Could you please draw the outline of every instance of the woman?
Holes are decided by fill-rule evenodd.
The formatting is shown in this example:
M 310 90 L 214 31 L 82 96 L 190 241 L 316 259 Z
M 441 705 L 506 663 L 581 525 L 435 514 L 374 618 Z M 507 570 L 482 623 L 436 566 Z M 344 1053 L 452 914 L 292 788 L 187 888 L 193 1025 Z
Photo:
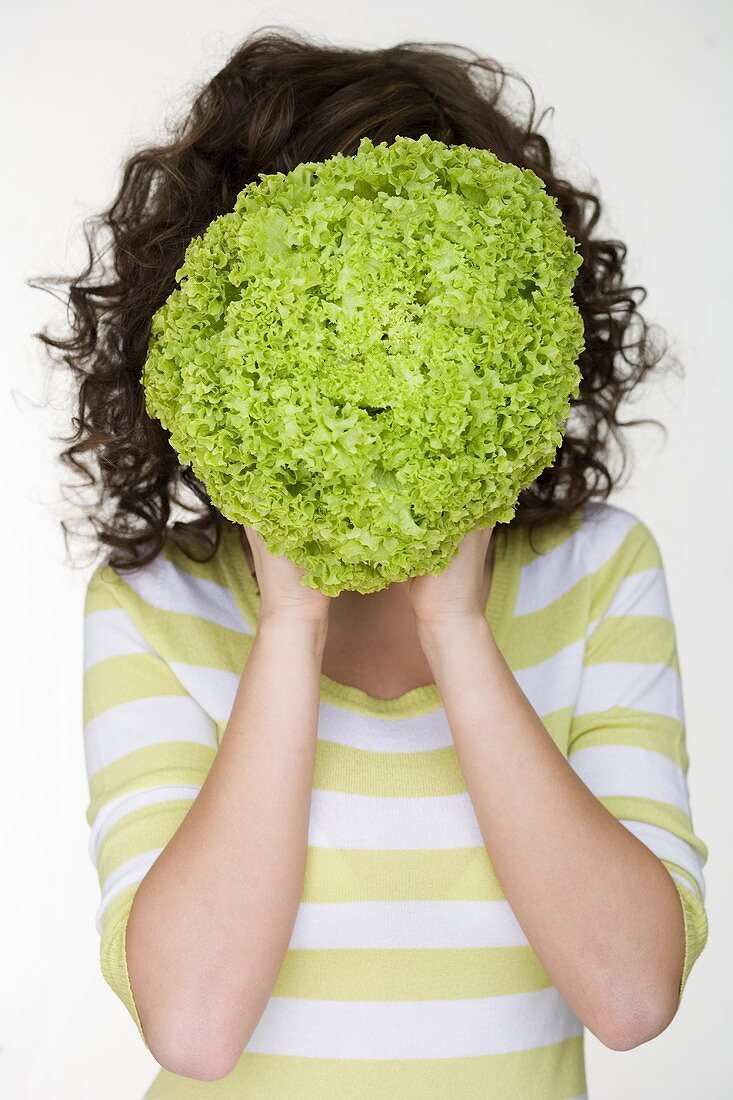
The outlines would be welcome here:
M 669 1025 L 707 934 L 702 870 L 708 852 L 692 828 L 677 647 L 660 552 L 650 529 L 632 513 L 610 504 L 609 439 L 619 440 L 618 406 L 660 359 L 623 272 L 624 244 L 592 237 L 600 202 L 556 175 L 546 139 L 502 102 L 506 69 L 467 52 L 411 44 L 371 51 L 326 46 L 267 29 L 252 35 L 201 91 L 170 142 L 131 156 L 114 204 L 95 222 L 88 269 L 70 284 L 73 332 L 45 342 L 61 350 L 79 383 L 77 416 L 63 458 L 100 488 L 90 520 L 107 555 L 89 581 L 85 605 L 85 737 L 92 852 L 103 892 L 98 918 L 102 969 L 161 1068 L 146 1097 L 584 1097 L 583 1027 L 616 1051 L 650 1041 Z M 170 293 L 188 241 L 232 205 L 238 191 L 260 174 L 354 150 L 364 134 L 376 142 L 421 135 L 487 149 L 542 176 L 584 258 L 574 292 L 586 326 L 581 388 L 556 462 L 523 492 L 512 523 L 469 533 L 442 575 L 417 577 L 368 595 L 345 591 L 333 599 L 299 584 L 302 569 L 269 553 L 258 533 L 225 520 L 143 407 L 139 381 L 153 313 Z M 90 283 L 106 229 L 111 231 L 114 271 Z M 168 524 L 174 503 L 199 512 L 196 522 Z

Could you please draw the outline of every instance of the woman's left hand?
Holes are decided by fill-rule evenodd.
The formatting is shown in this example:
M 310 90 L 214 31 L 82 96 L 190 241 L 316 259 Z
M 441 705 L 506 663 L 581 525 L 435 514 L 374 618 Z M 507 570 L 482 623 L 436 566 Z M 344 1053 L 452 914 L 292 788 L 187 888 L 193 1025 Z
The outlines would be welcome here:
M 483 601 L 484 572 L 487 553 L 493 530 L 492 526 L 473 530 L 461 540 L 454 557 L 446 568 L 437 576 L 428 574 L 406 580 L 405 585 L 419 626 L 431 628 L 463 620 L 483 617 L 484 608 Z

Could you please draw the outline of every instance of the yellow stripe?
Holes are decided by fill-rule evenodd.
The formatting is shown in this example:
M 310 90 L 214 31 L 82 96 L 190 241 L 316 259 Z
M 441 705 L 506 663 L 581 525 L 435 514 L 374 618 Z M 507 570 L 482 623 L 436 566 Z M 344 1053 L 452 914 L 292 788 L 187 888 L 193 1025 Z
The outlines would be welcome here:
M 99 849 L 97 865 L 100 882 L 104 882 L 111 873 L 124 863 L 143 852 L 166 846 L 186 815 L 194 800 L 187 798 L 147 805 L 134 810 L 112 826 L 102 839 Z
M 677 718 L 629 707 L 616 706 L 603 711 L 588 712 L 573 719 L 570 732 L 570 746 L 574 749 L 607 745 L 623 745 L 646 748 L 663 754 L 686 769 L 689 763 L 685 745 L 685 732 L 683 723 Z
M 430 948 L 377 948 L 288 950 L 273 991 L 274 996 L 318 998 L 333 1000 L 389 1001 L 488 997 L 537 991 L 552 985 L 551 979 L 530 946 L 509 947 L 436 949 Z
M 146 787 L 179 784 L 202 785 L 215 758 L 216 751 L 213 747 L 192 742 L 172 741 L 141 748 L 122 757 L 94 774 L 89 780 L 90 800 L 87 812 L 87 821 L 92 824 L 99 810 L 108 800 Z
M 516 616 L 502 652 L 510 667 L 517 668 L 535 665 L 554 656 L 559 650 L 558 640 L 562 638 L 562 645 L 567 646 L 584 638 L 586 629 L 585 616 L 578 611 L 587 608 L 590 597 L 590 577 L 584 577 L 571 589 L 563 593 L 546 606 L 525 614 Z
M 465 781 L 453 743 L 442 748 L 421 750 L 410 752 L 379 752 L 319 739 L 317 743 L 313 788 L 377 797 L 415 797 L 444 796 L 467 792 Z M 543 725 L 562 748 L 571 707 L 543 716 Z
M 621 544 L 592 576 L 593 580 L 593 597 L 590 621 L 597 619 L 607 611 L 613 600 L 621 580 L 640 572 L 653 568 L 662 568 L 662 563 L 660 553 L 655 541 L 648 528 L 638 520 L 627 533 Z
M 301 897 L 304 902 L 326 903 L 360 901 L 407 901 L 418 900 L 499 901 L 506 898 L 484 846 L 453 849 L 397 850 L 367 849 L 333 849 L 309 845 Z M 103 838 L 99 848 L 98 869 L 101 882 L 119 866 L 143 852 L 164 846 L 174 834 L 190 808 L 192 799 L 138 809 L 113 826 Z
M 413 752 L 374 752 L 326 741 L 317 741 L 314 787 L 363 795 L 386 797 L 418 797 L 456 794 L 467 790 L 453 743 L 443 748 Z
M 86 671 L 84 678 L 83 720 L 85 724 L 113 707 L 142 699 L 160 696 L 189 696 L 174 674 L 160 658 L 147 652 L 111 657 L 98 662 Z
M 103 610 L 118 610 L 120 606 L 120 601 L 117 594 L 122 583 L 118 576 L 111 568 L 103 564 L 95 569 L 88 580 L 83 607 L 84 618 L 96 611 Z
M 661 663 L 674 667 L 676 642 L 674 626 L 669 620 L 659 616 L 611 616 L 603 621 L 596 627 L 586 652 L 584 664 L 588 666 L 600 662 L 620 662 L 646 664 Z
M 613 815 L 620 819 L 626 819 L 649 823 L 664 829 L 695 847 L 702 855 L 704 847 L 694 834 L 689 816 L 677 806 L 662 801 L 632 796 L 604 796 L 599 799 Z
M 464 900 L 487 901 L 503 900 L 504 893 L 484 847 L 413 850 L 339 849 L 309 846 L 301 899 L 310 902 L 329 902 L 377 900 Z
M 492 1100 L 515 1100 L 546 1096 L 550 1081 L 554 1096 L 566 1098 L 581 1095 L 587 1090 L 583 1056 L 583 1035 L 533 1050 L 464 1058 L 365 1060 L 330 1059 L 272 1056 L 245 1052 L 231 1074 L 218 1081 L 202 1083 L 161 1070 L 145 1095 L 145 1100 L 197 1100 L 204 1095 L 212 1100 L 271 1100 L 283 1097 L 296 1097 L 300 1100 L 320 1100 L 351 1097 L 362 1100 L 425 1100 L 436 1098 L 459 1098 L 463 1100 L 486 1100 L 488 1088 Z

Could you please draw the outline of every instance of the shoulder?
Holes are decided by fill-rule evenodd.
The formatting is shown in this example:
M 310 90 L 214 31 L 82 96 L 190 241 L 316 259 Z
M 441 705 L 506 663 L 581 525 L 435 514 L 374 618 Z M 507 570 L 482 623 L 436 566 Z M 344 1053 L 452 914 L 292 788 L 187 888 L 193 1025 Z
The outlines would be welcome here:
M 523 614 L 553 601 L 579 587 L 614 585 L 629 573 L 642 569 L 662 567 L 661 555 L 653 532 L 641 518 L 630 510 L 604 502 L 586 502 L 568 516 L 541 526 L 536 537 L 523 529 L 521 533 L 521 560 L 515 614 Z
M 220 540 L 208 559 L 191 552 L 191 544 L 176 537 L 169 528 L 163 548 L 146 563 L 128 568 L 118 568 L 111 565 L 108 554 L 94 569 L 87 583 L 84 606 L 85 616 L 96 610 L 121 608 L 138 621 L 157 619 L 184 614 L 223 625 L 240 625 L 241 619 L 230 586 L 230 573 L 225 560 L 226 549 L 225 544 L 226 531 L 222 532 Z
M 627 509 L 606 503 L 590 502 L 580 507 L 581 519 L 578 530 L 578 549 L 588 571 L 595 572 L 604 567 L 609 561 L 614 560 L 622 568 L 642 559 L 661 566 L 661 554 L 657 540 L 649 525 L 635 513 Z
M 166 568 L 166 558 L 162 551 L 149 561 L 141 565 L 133 567 L 115 567 L 110 562 L 110 554 L 106 555 L 93 571 L 88 579 L 85 596 L 85 614 L 98 610 L 122 607 L 127 610 L 147 604 L 152 608 L 158 605 L 160 601 L 159 594 Z
M 519 545 L 521 555 L 527 564 L 543 563 L 543 567 L 552 562 L 570 562 L 594 572 L 611 555 L 623 547 L 630 548 L 656 544 L 656 540 L 648 525 L 632 511 L 606 502 L 586 502 L 566 515 L 537 526 L 532 530 L 525 524 L 508 529 Z

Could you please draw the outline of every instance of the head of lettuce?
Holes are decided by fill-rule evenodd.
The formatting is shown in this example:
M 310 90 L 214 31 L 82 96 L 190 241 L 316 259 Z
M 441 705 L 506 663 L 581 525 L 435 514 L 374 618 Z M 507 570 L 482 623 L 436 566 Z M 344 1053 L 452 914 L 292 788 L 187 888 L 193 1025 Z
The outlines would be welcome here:
M 445 144 L 425 135 L 377 145 L 363 137 L 355 154 L 300 164 L 289 173 L 263 174 L 239 193 L 234 207 L 190 242 L 172 293 L 155 314 L 142 379 L 148 413 L 160 420 L 182 462 L 190 466 L 223 516 L 258 530 L 272 553 L 285 555 L 305 570 L 302 583 L 335 597 L 343 588 L 368 593 L 412 576 L 443 571 L 469 530 L 513 519 L 519 493 L 554 459 L 580 379 L 577 358 L 584 347 L 582 318 L 570 292 L 582 260 L 564 226 L 555 200 L 535 173 L 501 161 L 489 150 Z

